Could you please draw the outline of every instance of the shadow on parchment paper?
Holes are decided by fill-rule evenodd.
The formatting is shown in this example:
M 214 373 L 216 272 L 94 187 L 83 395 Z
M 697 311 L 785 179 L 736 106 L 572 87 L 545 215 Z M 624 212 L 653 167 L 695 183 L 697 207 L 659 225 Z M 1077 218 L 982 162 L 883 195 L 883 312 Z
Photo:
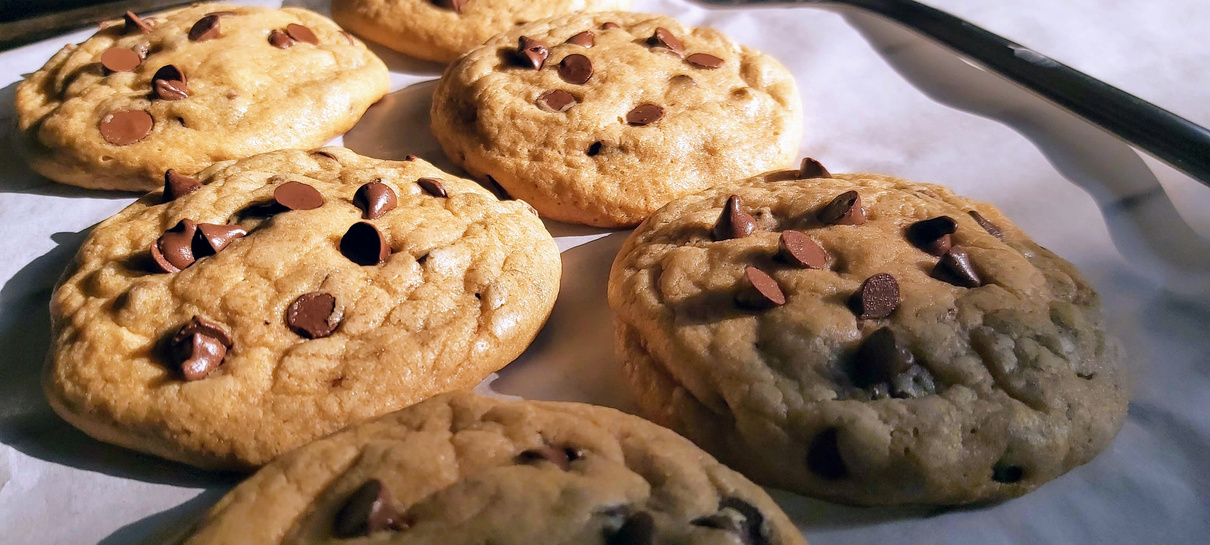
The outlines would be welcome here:
M 19 270 L 0 291 L 0 345 L 5 347 L 4 357 L 0 364 L 0 441 L 29 456 L 50 462 L 119 477 L 150 482 L 199 487 L 220 485 L 230 481 L 232 477 L 206 472 L 94 440 L 57 417 L 45 399 L 41 385 L 41 373 L 50 342 L 49 301 L 56 281 L 69 264 L 90 229 L 79 232 L 60 232 L 50 236 L 59 245 Z
M 161 512 L 123 526 L 107 537 L 99 541 L 96 545 L 161 545 L 181 542 L 198 520 L 230 490 L 226 486 L 205 490 L 190 500 Z
M 403 160 L 407 154 L 413 154 L 452 174 L 466 176 L 465 172 L 447 158 L 430 130 L 430 108 L 437 81 L 433 80 L 415 84 L 391 93 L 369 108 L 361 120 L 343 136 L 344 146 L 362 155 L 384 160 Z

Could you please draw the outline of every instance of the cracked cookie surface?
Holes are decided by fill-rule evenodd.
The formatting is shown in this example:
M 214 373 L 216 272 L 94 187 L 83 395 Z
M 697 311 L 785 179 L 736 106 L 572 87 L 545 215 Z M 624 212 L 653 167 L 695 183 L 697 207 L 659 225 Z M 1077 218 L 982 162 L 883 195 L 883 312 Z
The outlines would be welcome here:
M 149 194 L 92 230 L 52 297 L 52 344 L 43 383 L 52 405 L 67 421 L 100 439 L 206 468 L 248 468 L 262 465 L 280 453 L 358 421 L 410 405 L 438 393 L 471 386 L 514 359 L 530 343 L 550 313 L 559 285 L 561 262 L 557 247 L 538 217 L 522 202 L 500 201 L 476 183 L 450 176 L 421 160 L 390 162 L 361 157 L 341 147 L 310 151 L 279 151 L 215 165 L 201 173 L 193 190 L 164 203 L 160 190 Z M 191 239 L 180 236 L 182 223 L 195 225 Z
M 615 312 L 619 350 L 628 379 L 647 416 L 682 433 L 758 482 L 836 501 L 860 504 L 958 504 L 1019 496 L 1089 460 L 1108 446 L 1125 419 L 1129 383 L 1118 344 L 1105 333 L 1098 296 L 1072 265 L 1039 246 L 991 206 L 954 195 L 946 188 L 864 173 L 804 180 L 789 170 L 767 174 L 679 199 L 656 213 L 631 235 L 613 264 L 608 299 Z
M 20 85 L 15 94 L 22 153 L 35 171 L 55 181 L 88 188 L 148 191 L 158 187 L 166 170 L 173 169 L 192 174 L 218 161 L 236 159 L 278 149 L 316 147 L 352 128 L 368 107 L 388 92 L 388 69 L 373 53 L 327 18 L 302 8 L 272 9 L 218 3 L 199 4 L 130 22 L 110 24 L 80 44 L 67 45 Z
M 491 178 L 514 197 L 529 202 L 544 216 L 561 221 L 605 227 L 633 226 L 674 198 L 723 182 L 791 165 L 802 136 L 801 105 L 792 75 L 771 56 L 738 44 L 713 28 L 689 28 L 666 16 L 619 12 L 575 15 L 532 23 L 495 37 L 447 68 L 435 91 L 431 115 L 433 132 L 448 156 L 474 176 Z
M 606 545 L 637 544 L 806 545 L 796 528 L 764 491 L 669 430 L 615 410 L 576 403 L 508 401 L 460 392 L 448 394 L 342 431 L 280 457 L 231 491 L 201 520 L 185 543 L 192 545 L 238 542 L 253 544 L 327 543 L 359 538 L 376 543 Z M 374 502 L 361 503 L 357 499 L 371 482 Z

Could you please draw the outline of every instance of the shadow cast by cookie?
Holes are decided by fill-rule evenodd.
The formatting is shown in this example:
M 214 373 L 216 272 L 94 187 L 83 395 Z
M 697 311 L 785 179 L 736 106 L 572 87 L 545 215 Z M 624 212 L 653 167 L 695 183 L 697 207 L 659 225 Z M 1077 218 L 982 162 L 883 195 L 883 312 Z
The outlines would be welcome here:
M 403 160 L 408 153 L 419 157 L 452 174 L 466 176 L 465 172 L 448 160 L 429 128 L 431 100 L 437 81 L 433 80 L 409 86 L 389 94 L 371 107 L 357 124 L 343 136 L 344 146 L 362 155 L 385 160 Z
M 415 76 L 440 76 L 445 69 L 445 65 L 412 57 L 393 50 L 371 41 L 363 39 L 370 50 L 382 60 L 391 72 L 402 73 Z
M 126 525 L 99 541 L 97 545 L 158 545 L 168 543 L 179 543 L 187 536 L 188 532 L 199 519 L 229 491 L 230 487 L 224 486 L 205 490 L 193 498 L 183 503 Z

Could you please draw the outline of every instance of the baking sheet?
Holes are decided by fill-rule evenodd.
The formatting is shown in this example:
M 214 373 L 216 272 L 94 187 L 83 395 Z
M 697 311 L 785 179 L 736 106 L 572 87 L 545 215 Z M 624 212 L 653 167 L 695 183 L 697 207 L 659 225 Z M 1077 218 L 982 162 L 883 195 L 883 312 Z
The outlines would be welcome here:
M 1210 531 L 1210 293 L 1210 191 L 1016 87 L 885 21 L 842 8 L 707 9 L 685 1 L 637 1 L 634 9 L 670 14 L 691 25 L 710 24 L 781 59 L 797 76 L 806 113 L 803 154 L 820 158 L 833 172 L 872 171 L 949 185 L 961 193 L 994 203 L 1041 243 L 1075 263 L 1103 293 L 1109 325 L 1127 347 L 1137 387 L 1128 420 L 1114 445 L 1097 459 L 1025 497 L 991 506 L 963 509 L 842 507 L 772 490 L 812 543 L 1205 543 Z M 91 226 L 135 200 L 132 194 L 88 191 L 51 183 L 32 174 L 12 153 L 13 94 L 22 74 L 34 71 L 64 43 L 80 41 L 90 33 L 83 31 L 0 54 L 0 242 L 0 543 L 146 543 L 198 516 L 238 480 L 236 476 L 211 474 L 96 442 L 56 418 L 44 401 L 37 379 L 50 338 L 47 304 L 54 281 L 73 255 Z M 1210 125 L 1210 40 L 1210 4 L 1196 0 L 1161 0 L 1143 3 L 1118 0 L 1020 1 L 932 0 L 933 4 L 1058 58 L 1204 125 Z M 616 368 L 605 288 L 609 265 L 626 234 L 548 223 L 564 252 L 564 285 L 550 322 L 529 350 L 482 389 L 521 397 L 583 401 L 633 410 Z M 413 153 L 452 170 L 427 130 L 429 98 L 441 67 L 375 48 L 392 69 L 393 92 L 342 139 L 353 150 L 383 159 Z M 1132 198 L 1159 185 L 1170 196 L 1141 206 Z M 323 10 L 326 2 L 304 0 L 296 3 Z

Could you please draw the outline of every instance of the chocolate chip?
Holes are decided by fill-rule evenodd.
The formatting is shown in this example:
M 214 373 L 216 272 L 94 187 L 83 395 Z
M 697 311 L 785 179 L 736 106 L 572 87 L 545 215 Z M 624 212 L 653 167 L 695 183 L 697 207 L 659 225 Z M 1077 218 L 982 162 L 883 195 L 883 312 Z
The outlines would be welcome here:
M 394 191 L 387 185 L 379 181 L 374 181 L 365 184 L 358 188 L 353 197 L 353 204 L 362 210 L 364 219 L 376 219 L 397 207 L 397 197 Z
M 620 25 L 614 22 L 604 22 L 600 28 L 604 30 L 619 29 L 621 28 Z
M 898 284 L 892 275 L 885 273 L 880 273 L 867 278 L 853 295 L 852 304 L 859 318 L 864 319 L 884 318 L 893 313 L 900 303 L 900 296 Z
M 837 428 L 828 428 L 816 436 L 809 447 L 806 460 L 806 464 L 809 470 L 825 480 L 838 480 L 848 476 L 848 471 L 845 465 L 839 449 Z
M 377 479 L 370 479 L 353 492 L 345 503 L 337 513 L 333 529 L 336 536 L 342 538 L 350 538 L 370 535 L 381 531 L 406 529 L 408 525 L 404 519 L 391 504 L 391 496 L 383 483 Z
M 305 26 L 300 24 L 291 23 L 287 25 L 286 30 L 288 36 L 298 42 L 303 42 L 315 45 L 319 45 L 319 40 L 312 30 Z
M 154 121 L 150 114 L 143 110 L 120 110 L 111 112 L 102 119 L 98 127 L 103 138 L 111 144 L 122 146 L 132 144 L 141 140 L 150 133 L 154 125 Z
M 212 13 L 203 17 L 192 26 L 188 34 L 188 39 L 192 41 L 199 42 L 205 41 L 217 38 L 221 36 L 219 17 L 222 14 L 216 14 Z
M 812 158 L 807 157 L 802 160 L 799 173 L 799 179 L 831 178 L 830 172 L 818 161 Z
M 418 157 L 414 155 L 409 153 L 404 156 L 403 160 L 406 161 L 413 161 L 417 159 L 418 159 Z
M 569 469 L 570 463 L 584 456 L 581 451 L 573 447 L 556 448 L 549 446 L 544 446 L 539 448 L 524 451 L 517 456 L 517 462 L 525 464 L 532 464 L 541 461 L 545 461 L 553 463 L 563 470 Z
M 183 219 L 175 226 L 162 234 L 151 246 L 151 254 L 153 259 L 163 272 L 173 273 L 178 272 L 190 266 L 195 260 L 192 248 L 192 243 L 197 227 L 193 220 Z
M 328 293 L 316 291 L 305 294 L 294 300 L 289 306 L 286 313 L 286 322 L 289 328 L 297 334 L 305 338 L 314 339 L 326 337 L 332 334 L 340 324 L 342 316 L 336 310 L 336 300 L 334 296 Z
M 183 174 L 174 169 L 170 169 L 165 172 L 165 186 L 162 198 L 164 202 L 168 202 L 197 190 L 202 186 L 197 179 Z
M 530 67 L 536 70 L 541 69 L 549 55 L 549 51 L 546 45 L 536 40 L 525 36 L 520 36 L 517 51 L 518 61 L 522 64 Z
M 824 207 L 818 214 L 818 220 L 826 224 L 859 225 L 866 222 L 866 214 L 862 206 L 860 197 L 856 191 L 847 191 L 837 196 Z
M 588 48 L 594 47 L 595 42 L 595 36 L 593 32 L 589 31 L 583 31 L 570 38 L 564 43 L 582 46 Z
M 751 234 L 756 228 L 755 220 L 743 207 L 741 199 L 736 195 L 730 195 L 727 200 L 722 212 L 713 227 L 712 232 L 714 240 L 718 241 L 745 237 Z
M 178 365 L 185 380 L 192 381 L 203 379 L 222 364 L 227 352 L 232 345 L 232 340 L 221 325 L 199 316 L 195 316 L 176 332 L 170 342 L 170 349 L 174 363 Z
M 440 181 L 432 178 L 421 178 L 417 180 L 417 184 L 427 193 L 432 196 L 442 198 L 448 197 L 448 193 L 444 188 Z
M 866 388 L 879 383 L 889 383 L 898 375 L 908 371 L 914 363 L 914 357 L 910 350 L 900 345 L 894 332 L 888 327 L 882 327 L 866 338 L 859 347 L 855 355 L 853 380 L 855 385 L 861 388 Z
M 685 57 L 685 62 L 695 67 L 705 69 L 716 69 L 720 67 L 724 64 L 724 60 L 718 57 L 709 54 L 701 53 L 695 53 Z
M 653 545 L 655 536 L 655 521 L 651 514 L 644 511 L 640 511 L 629 516 L 619 529 L 607 538 L 607 545 Z
M 780 233 L 778 257 L 782 261 L 798 267 L 812 269 L 822 269 L 826 267 L 828 255 L 822 247 L 807 235 L 799 231 L 788 230 Z
M 124 15 L 125 26 L 124 29 L 126 33 L 132 33 L 136 32 L 146 34 L 151 32 L 152 28 L 150 24 L 131 11 L 126 11 Z
M 981 215 L 979 212 L 973 210 L 968 212 L 971 217 L 986 231 L 997 238 L 1003 240 L 1004 236 L 1003 231 L 995 224 Z
M 591 157 L 598 155 L 601 151 L 603 146 L 603 142 L 597 141 L 590 145 L 586 151 L 586 155 Z
M 279 29 L 273 29 L 268 36 L 268 40 L 271 45 L 278 48 L 283 49 L 289 48 L 295 44 L 295 40 L 292 38 L 285 32 Z
M 202 223 L 197 225 L 197 233 L 193 250 L 196 257 L 216 254 L 221 251 L 233 241 L 247 235 L 247 231 L 238 225 L 226 225 Z
M 324 198 L 316 189 L 305 183 L 294 181 L 289 181 L 274 189 L 274 199 L 277 204 L 289 210 L 310 210 L 320 208 L 324 203 Z
M 684 47 L 681 41 L 670 31 L 662 27 L 658 27 L 648 42 L 651 45 L 665 47 L 673 51 L 679 52 L 683 51 Z
M 433 3 L 439 7 L 452 10 L 459 14 L 463 13 L 463 8 L 469 0 L 433 0 Z
M 961 287 L 970 288 L 975 288 L 982 285 L 981 280 L 971 263 L 969 256 L 961 246 L 953 246 L 941 258 L 932 272 L 934 277 Z
M 142 60 L 138 53 L 130 49 L 118 47 L 112 47 L 103 52 L 100 57 L 100 62 L 105 69 L 110 72 L 127 72 L 132 71 L 139 66 Z
M 721 500 L 716 514 L 698 518 L 691 521 L 692 525 L 723 530 L 736 534 L 744 545 L 769 545 L 771 541 L 771 530 L 765 518 L 759 509 L 743 499 L 735 497 L 726 497 Z
M 545 92 L 536 99 L 536 105 L 542 110 L 550 112 L 565 112 L 577 103 L 576 99 L 571 93 L 558 89 Z
M 586 56 L 579 54 L 570 54 L 563 58 L 560 62 L 558 69 L 558 73 L 561 79 L 572 84 L 584 84 L 593 76 L 593 67 L 591 62 Z
M 992 474 L 992 479 L 997 482 L 1005 484 L 1011 484 L 1016 483 L 1022 480 L 1024 476 L 1024 470 L 1021 466 L 1011 465 L 1003 462 L 999 462 L 993 467 Z
M 941 256 L 948 252 L 951 246 L 951 235 L 957 230 L 957 221 L 947 216 L 939 216 L 933 218 L 916 222 L 910 225 L 906 231 L 906 236 L 909 242 L 921 250 L 936 256 Z
M 762 310 L 785 304 L 786 298 L 776 280 L 763 271 L 755 267 L 747 266 L 744 271 L 744 275 L 740 283 L 740 288 L 736 296 L 736 302 L 739 307 L 756 310 Z
M 660 120 L 664 115 L 664 109 L 657 105 L 646 103 L 636 107 L 626 114 L 626 122 L 633 126 L 644 126 Z
M 341 30 L 340 33 L 347 41 L 349 45 L 356 45 L 353 36 L 348 31 Z
M 153 80 L 161 80 L 187 82 L 187 79 L 185 75 L 177 66 L 170 64 L 161 67 L 155 72 L 152 78 Z
M 359 222 L 350 227 L 340 240 L 340 251 L 345 257 L 362 266 L 376 265 L 384 261 L 391 254 L 391 249 L 382 234 L 374 225 L 364 222 Z
M 184 74 L 176 67 L 172 65 L 167 65 L 158 69 L 152 79 L 153 85 L 153 98 L 165 100 L 180 100 L 188 97 L 188 89 Z

